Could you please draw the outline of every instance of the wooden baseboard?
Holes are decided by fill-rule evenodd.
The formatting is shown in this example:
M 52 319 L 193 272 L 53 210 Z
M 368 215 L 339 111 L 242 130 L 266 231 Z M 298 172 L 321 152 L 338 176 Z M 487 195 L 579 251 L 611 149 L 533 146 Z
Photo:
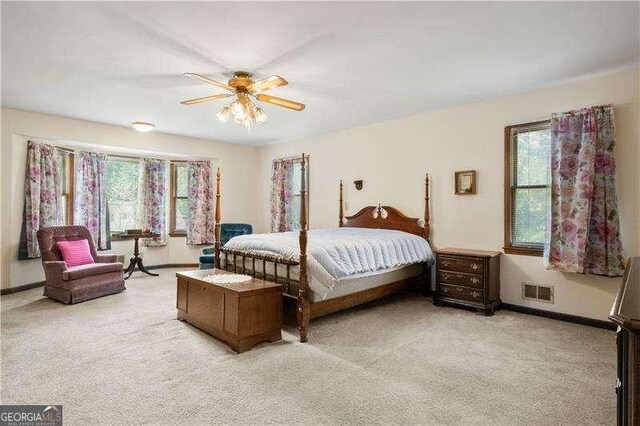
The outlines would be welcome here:
M 3 289 L 0 290 L 0 295 L 6 295 L 28 290 L 35 288 L 44 286 L 47 281 L 41 281 L 37 282 Z M 154 269 L 174 268 L 191 267 L 197 267 L 200 265 L 197 263 L 186 263 L 182 264 L 164 264 L 148 266 L 144 267 L 149 270 Z M 137 267 L 135 271 L 138 271 Z
M 607 321 L 594 319 L 580 316 L 544 310 L 528 307 L 506 303 L 502 303 L 499 308 L 505 310 L 544 317 L 546 318 L 558 320 L 605 329 L 615 331 L 617 327 L 614 323 Z
M 32 283 L 18 286 L 14 287 L 5 288 L 0 290 L 0 295 L 6 295 L 16 293 L 21 291 L 25 291 L 31 289 L 44 286 L 45 282 L 46 281 L 40 281 L 38 282 Z
M 156 269 L 173 268 L 194 267 L 199 267 L 199 263 L 184 263 L 180 264 L 164 264 L 148 266 L 145 266 L 146 269 Z M 138 270 L 136 267 L 136 271 Z

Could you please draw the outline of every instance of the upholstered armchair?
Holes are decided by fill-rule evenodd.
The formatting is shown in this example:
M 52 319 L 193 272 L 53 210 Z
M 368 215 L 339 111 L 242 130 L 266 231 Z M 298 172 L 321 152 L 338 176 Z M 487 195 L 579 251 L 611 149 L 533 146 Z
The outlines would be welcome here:
M 221 247 L 232 238 L 239 235 L 252 234 L 253 229 L 251 224 L 235 223 L 222 223 L 221 228 L 220 245 Z M 214 248 L 202 248 L 202 254 L 199 259 L 199 269 L 214 269 Z
M 117 262 L 117 255 L 113 254 L 98 255 L 96 250 L 93 239 L 88 229 L 83 226 L 59 226 L 40 229 L 37 233 L 37 238 L 42 256 L 42 260 L 46 281 L 44 289 L 44 295 L 64 303 L 71 304 L 123 291 L 125 287 L 122 263 Z M 60 241 L 81 240 L 82 238 L 88 240 L 90 251 L 95 263 L 69 267 L 64 261 L 56 243 Z

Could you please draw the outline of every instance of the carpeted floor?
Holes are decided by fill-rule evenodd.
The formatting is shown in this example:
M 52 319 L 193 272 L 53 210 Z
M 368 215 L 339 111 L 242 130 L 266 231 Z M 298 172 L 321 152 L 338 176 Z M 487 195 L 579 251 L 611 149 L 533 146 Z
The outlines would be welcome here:
M 311 322 L 310 343 L 298 344 L 294 329 L 285 329 L 283 342 L 262 345 L 238 356 L 223 344 L 175 318 L 175 270 L 164 269 L 157 278 L 133 274 L 124 293 L 69 306 L 42 297 L 40 288 L 2 297 L 1 371 L 1 403 L 6 404 L 63 404 L 65 424 L 179 423 L 184 424 L 241 423 L 343 423 L 519 424 L 615 424 L 615 336 L 613 332 L 504 311 L 485 318 L 463 310 L 434 307 L 428 298 L 401 295 Z

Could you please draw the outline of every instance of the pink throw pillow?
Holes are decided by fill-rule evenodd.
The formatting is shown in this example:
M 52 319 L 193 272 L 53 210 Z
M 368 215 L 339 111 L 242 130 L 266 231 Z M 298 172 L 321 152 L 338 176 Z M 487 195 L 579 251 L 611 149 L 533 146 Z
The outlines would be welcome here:
M 94 259 L 92 257 L 87 239 L 83 239 L 79 240 L 61 241 L 56 242 L 58 247 L 61 252 L 62 256 L 68 267 L 70 267 L 94 263 Z

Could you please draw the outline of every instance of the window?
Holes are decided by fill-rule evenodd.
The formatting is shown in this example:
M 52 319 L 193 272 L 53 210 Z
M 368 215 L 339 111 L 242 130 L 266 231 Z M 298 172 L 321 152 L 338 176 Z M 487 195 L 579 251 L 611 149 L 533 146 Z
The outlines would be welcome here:
M 128 229 L 135 229 L 138 225 L 138 205 L 137 201 L 138 197 L 139 161 L 135 159 L 121 158 L 109 156 L 107 160 L 108 171 L 107 182 L 107 197 L 109 209 L 109 223 L 111 232 L 124 232 Z
M 505 240 L 504 253 L 542 256 L 543 247 L 549 238 L 548 221 L 550 209 L 550 121 L 544 121 L 505 127 Z
M 186 162 L 177 162 L 171 162 L 170 185 L 170 226 L 169 230 L 171 236 L 186 236 L 188 213 L 188 171 Z
M 301 175 L 302 171 L 301 164 L 301 159 L 294 160 L 293 185 L 292 216 L 295 231 L 300 229 L 300 208 L 302 195 L 301 192 Z M 306 194 L 305 201 L 306 199 L 307 224 L 309 221 L 309 159 L 307 156 L 306 161 L 306 174 L 305 178 Z
M 60 203 L 62 211 L 61 220 L 61 224 L 68 225 L 73 225 L 73 220 L 74 202 L 73 198 L 74 194 L 74 154 L 70 151 L 59 149 L 59 154 L 58 165 L 60 178 L 62 183 L 61 192 L 61 201 Z

